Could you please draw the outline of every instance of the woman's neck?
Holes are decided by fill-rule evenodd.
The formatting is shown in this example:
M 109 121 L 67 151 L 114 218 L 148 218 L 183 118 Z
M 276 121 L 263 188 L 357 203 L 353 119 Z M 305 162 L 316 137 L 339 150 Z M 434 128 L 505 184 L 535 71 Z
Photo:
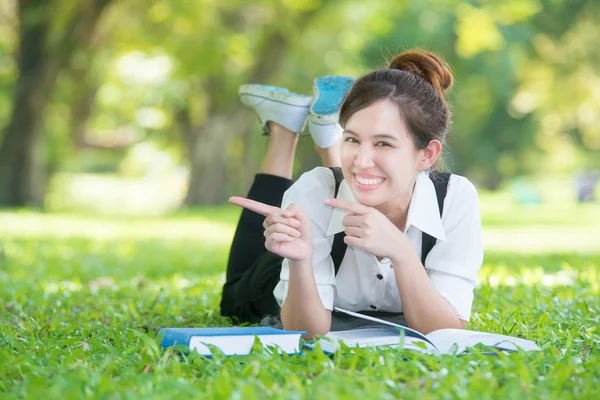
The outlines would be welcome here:
M 409 190 L 411 191 L 407 191 L 408 196 L 399 196 L 391 200 L 386 203 L 375 208 L 386 216 L 398 229 L 404 232 L 407 220 L 408 212 L 412 198 L 413 190 Z
M 384 215 L 399 229 L 403 232 L 406 227 L 406 220 L 408 217 L 408 210 L 410 206 L 410 202 L 412 198 L 412 192 L 411 197 L 401 202 L 396 201 L 394 202 L 391 201 L 376 208 Z

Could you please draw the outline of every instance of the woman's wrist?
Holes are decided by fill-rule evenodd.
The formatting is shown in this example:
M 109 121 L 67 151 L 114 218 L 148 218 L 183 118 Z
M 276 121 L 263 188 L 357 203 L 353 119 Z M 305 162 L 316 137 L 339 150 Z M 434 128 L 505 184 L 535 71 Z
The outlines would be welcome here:
M 402 255 L 394 255 L 388 258 L 391 260 L 390 267 L 396 269 L 394 268 L 401 267 L 404 261 Z
M 393 268 L 403 268 L 407 264 L 412 262 L 411 260 L 417 259 L 415 250 L 414 252 L 414 247 L 410 246 L 410 247 L 401 248 L 396 250 L 394 254 L 389 257 L 391 264 Z
M 386 257 L 390 259 L 392 267 L 400 266 L 405 263 L 405 259 L 412 250 L 414 253 L 414 248 L 408 239 L 404 234 L 400 234 L 398 237 L 394 239 L 394 246 L 392 252 Z
M 311 268 L 312 270 L 312 264 L 313 254 L 311 251 L 310 253 L 305 259 L 301 260 L 294 260 L 288 259 L 288 263 L 290 268 L 301 269 Z

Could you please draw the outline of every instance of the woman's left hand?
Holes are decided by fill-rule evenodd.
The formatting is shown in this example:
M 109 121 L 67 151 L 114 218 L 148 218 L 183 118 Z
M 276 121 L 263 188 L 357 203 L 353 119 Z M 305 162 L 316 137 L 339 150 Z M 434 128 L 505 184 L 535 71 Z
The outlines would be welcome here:
M 386 257 L 392 259 L 398 254 L 403 253 L 402 249 L 411 244 L 404 234 L 383 214 L 375 208 L 356 203 L 333 198 L 325 199 L 325 204 L 337 208 L 347 211 L 351 214 L 344 216 L 343 223 L 346 235 L 344 241 L 347 245 L 356 247 L 372 254 L 378 257 Z

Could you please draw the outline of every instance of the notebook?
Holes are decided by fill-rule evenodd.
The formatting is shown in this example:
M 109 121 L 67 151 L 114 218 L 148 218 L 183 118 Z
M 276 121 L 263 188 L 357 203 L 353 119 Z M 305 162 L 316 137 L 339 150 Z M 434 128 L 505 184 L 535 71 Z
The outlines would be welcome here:
M 162 337 L 160 344 L 164 349 L 177 345 L 183 345 L 194 351 L 206 356 L 211 356 L 211 346 L 215 346 L 227 355 L 248 355 L 252 349 L 257 337 L 263 347 L 282 353 L 292 354 L 300 351 L 300 336 L 306 332 L 280 330 L 269 327 L 223 327 L 219 328 L 161 328 L 156 336 Z
M 441 354 L 457 354 L 462 353 L 469 348 L 479 344 L 491 347 L 500 351 L 512 352 L 521 349 L 527 351 L 540 351 L 539 346 L 532 341 L 504 335 L 457 329 L 440 329 L 424 335 L 417 331 L 410 328 L 387 321 L 335 307 L 335 310 L 377 324 L 350 330 L 330 332 L 322 337 L 316 342 L 304 342 L 303 345 L 309 348 L 314 348 L 318 342 L 325 353 L 333 353 L 341 347 L 340 341 L 350 348 L 357 347 L 384 347 L 395 348 L 401 346 L 405 348 L 426 353 Z

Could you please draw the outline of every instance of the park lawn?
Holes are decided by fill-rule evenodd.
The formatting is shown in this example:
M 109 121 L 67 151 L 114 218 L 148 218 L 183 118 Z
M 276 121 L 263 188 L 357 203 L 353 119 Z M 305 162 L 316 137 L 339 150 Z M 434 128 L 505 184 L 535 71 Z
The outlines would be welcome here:
M 311 350 L 299 356 L 274 356 L 259 350 L 250 356 L 227 358 L 217 353 L 211 360 L 194 354 L 183 356 L 159 349 L 154 335 L 160 326 L 218 326 L 231 324 L 218 313 L 219 293 L 229 244 L 239 210 L 227 207 L 182 213 L 164 218 L 98 218 L 64 214 L 45 214 L 26 211 L 0 213 L 0 398 L 42 397 L 47 398 L 169 398 L 186 396 L 204 398 L 330 398 L 334 397 L 371 398 L 421 397 L 426 398 L 600 398 L 600 252 L 591 240 L 582 244 L 580 239 L 600 235 L 599 226 L 590 222 L 598 208 L 576 208 L 567 220 L 560 212 L 535 209 L 508 213 L 504 220 L 482 206 L 484 227 L 494 239 L 488 242 L 469 329 L 515 335 L 536 341 L 544 351 L 495 357 L 474 354 L 467 356 L 428 356 L 395 350 L 358 350 L 354 355 L 329 357 Z M 523 229 L 540 234 L 533 245 L 519 246 L 513 242 Z M 534 216 L 530 225 L 522 222 L 525 215 Z M 547 242 L 548 232 L 555 232 Z

